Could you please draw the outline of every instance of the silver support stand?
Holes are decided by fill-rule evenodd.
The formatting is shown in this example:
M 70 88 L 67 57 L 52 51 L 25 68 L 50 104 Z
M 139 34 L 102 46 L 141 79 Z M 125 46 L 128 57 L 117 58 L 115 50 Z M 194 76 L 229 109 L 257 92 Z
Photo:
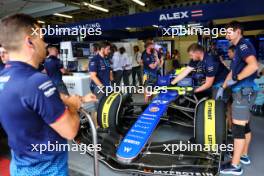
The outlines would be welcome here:
M 97 131 L 92 119 L 90 115 L 82 108 L 80 110 L 81 114 L 82 113 L 87 117 L 90 127 L 91 127 L 92 137 L 94 148 L 96 148 L 95 145 L 96 147 L 97 145 Z M 98 154 L 96 149 L 94 151 L 93 157 L 94 161 L 94 176 L 99 176 L 99 169 Z

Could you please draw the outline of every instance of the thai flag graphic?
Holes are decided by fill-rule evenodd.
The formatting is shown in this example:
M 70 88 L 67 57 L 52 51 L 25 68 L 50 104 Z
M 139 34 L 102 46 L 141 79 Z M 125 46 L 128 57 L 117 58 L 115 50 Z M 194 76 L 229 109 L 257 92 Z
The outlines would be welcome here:
M 191 10 L 191 15 L 192 17 L 196 17 L 203 16 L 203 10 L 193 10 L 192 12 Z

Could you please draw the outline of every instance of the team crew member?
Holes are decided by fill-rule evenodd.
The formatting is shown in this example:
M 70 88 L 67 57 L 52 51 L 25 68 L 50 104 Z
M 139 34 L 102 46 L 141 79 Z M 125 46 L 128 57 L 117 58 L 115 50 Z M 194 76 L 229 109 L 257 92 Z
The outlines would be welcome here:
M 6 48 L 0 47 L 0 71 L 4 69 L 6 63 L 8 62 L 9 58 L 8 52 L 4 49 Z
M 132 61 L 132 74 L 133 82 L 133 86 L 136 86 L 137 81 L 136 80 L 136 75 L 140 86 L 142 86 L 142 65 L 141 67 L 142 63 L 141 58 L 142 55 L 140 51 L 139 52 L 139 48 L 136 44 L 133 48 L 134 52 L 134 57 Z
M 49 77 L 37 70 L 39 63 L 41 63 L 46 54 L 45 48 L 45 44 L 40 35 L 32 35 L 32 28 L 38 28 L 36 20 L 27 15 L 20 14 L 16 14 L 1 20 L 0 29 L 0 43 L 8 50 L 10 57 L 10 61 L 6 64 L 6 68 L 0 73 L 0 122 L 8 136 L 8 143 L 11 149 L 12 157 L 10 171 L 12 176 L 30 175 L 47 176 L 68 176 L 68 170 L 67 159 L 68 161 L 67 151 L 44 151 L 40 154 L 40 145 L 56 144 L 59 145 L 68 143 L 66 139 L 72 140 L 75 136 L 79 128 L 79 118 L 77 112 L 81 104 L 81 99 L 85 102 L 92 100 L 96 100 L 95 96 L 89 95 L 82 98 L 78 96 L 60 96 Z
M 112 64 L 113 73 L 114 81 L 118 87 L 119 86 L 120 86 L 121 81 L 123 76 L 123 64 L 124 66 L 123 60 L 121 60 L 120 54 L 117 49 L 116 45 L 113 45 L 112 48 L 113 51 Z
M 62 74 L 65 73 L 66 73 L 66 71 L 63 67 L 63 63 L 58 58 L 59 53 L 57 48 L 54 46 L 50 45 L 49 47 L 48 45 L 48 56 L 45 60 L 44 65 L 44 72 L 46 72 L 48 76 L 49 76 L 53 83 L 56 87 L 59 92 L 65 94 L 65 95 L 69 95 L 68 91 L 62 79 Z
M 111 51 L 110 49 L 111 45 L 109 42 L 103 42 L 99 44 L 99 51 L 97 55 L 93 57 L 89 63 L 89 71 L 91 78 L 91 91 L 99 98 L 101 97 L 102 93 L 100 90 L 105 87 L 111 85 L 111 81 L 113 81 L 113 77 L 111 67 L 109 61 L 107 58 L 109 55 Z
M 188 65 L 170 84 L 174 85 L 184 78 L 190 73 L 195 70 L 196 70 L 202 74 L 206 77 L 205 83 L 200 86 L 193 91 L 196 93 L 202 92 L 208 90 L 212 87 L 216 88 L 222 84 L 228 72 L 227 68 L 221 63 L 219 59 L 216 59 L 212 56 L 204 52 L 204 50 L 202 46 L 196 43 L 190 45 L 187 51 L 188 52 L 191 59 Z M 215 94 L 217 93 L 213 93 L 213 95 Z M 216 90 L 218 89 L 213 89 Z M 217 91 L 212 91 L 215 92 Z
M 222 86 L 218 91 L 218 96 L 222 96 L 223 92 L 228 86 L 232 88 L 233 105 L 232 103 L 232 131 L 234 139 L 234 151 L 232 161 L 222 166 L 220 170 L 222 174 L 230 174 L 241 175 L 243 172 L 240 162 L 244 164 L 250 164 L 251 162 L 248 156 L 248 149 L 250 144 L 251 138 L 251 132 L 249 123 L 250 119 L 250 108 L 253 103 L 255 98 L 255 94 L 256 86 L 254 80 L 257 76 L 258 64 L 256 56 L 256 52 L 254 46 L 248 41 L 243 38 L 243 28 L 239 23 L 234 21 L 230 23 L 227 27 L 227 34 L 226 38 L 235 46 L 235 56 L 233 61 L 231 65 L 231 70 Z
M 164 59 L 164 55 L 162 46 L 158 45 L 156 45 L 155 48 L 158 54 L 158 57 L 160 61 L 158 72 L 158 76 L 162 76 L 163 74 Z
M 228 134 L 232 135 L 232 97 L 230 94 L 229 99 L 227 103 L 227 113 L 226 113 L 228 121 Z M 235 47 L 236 46 L 232 45 L 228 48 L 228 50 L 227 54 L 229 58 L 229 62 L 230 64 L 227 64 L 227 66 L 229 69 L 230 71 L 230 67 L 232 62 L 233 62 L 235 55 Z M 231 93 L 230 87 L 228 91 L 230 91 Z
M 156 84 L 157 78 L 157 73 L 159 66 L 160 62 L 157 53 L 154 48 L 154 44 L 152 41 L 148 41 L 145 45 L 146 50 L 142 53 L 142 57 L 143 65 L 144 71 L 143 69 L 144 75 L 143 79 L 145 87 L 149 86 L 153 86 Z M 150 97 L 145 90 L 144 98 L 145 102 L 148 102 L 150 98 Z
M 132 72 L 132 59 L 130 56 L 129 58 L 124 47 L 121 47 L 119 50 L 121 59 L 121 63 L 122 62 L 124 63 L 123 68 L 123 81 L 125 86 L 129 86 L 130 84 L 130 83 L 129 79 Z

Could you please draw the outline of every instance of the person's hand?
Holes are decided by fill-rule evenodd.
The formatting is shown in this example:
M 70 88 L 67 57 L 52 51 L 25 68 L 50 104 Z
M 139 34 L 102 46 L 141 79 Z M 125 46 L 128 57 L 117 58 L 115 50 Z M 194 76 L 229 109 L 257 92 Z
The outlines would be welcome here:
M 68 107 L 69 105 L 69 108 L 74 108 L 72 109 L 79 110 L 80 108 L 82 103 L 81 98 L 79 95 L 71 95 L 73 96 L 68 96 L 65 101 L 65 103 Z
M 217 92 L 215 99 L 218 100 L 223 98 L 224 88 L 222 87 L 220 87 Z
M 85 103 L 95 102 L 98 101 L 95 95 L 91 93 L 88 94 L 82 97 L 82 102 Z
M 226 84 L 228 88 L 229 87 L 230 87 L 236 84 L 238 82 L 232 79 L 230 80 L 228 80 Z

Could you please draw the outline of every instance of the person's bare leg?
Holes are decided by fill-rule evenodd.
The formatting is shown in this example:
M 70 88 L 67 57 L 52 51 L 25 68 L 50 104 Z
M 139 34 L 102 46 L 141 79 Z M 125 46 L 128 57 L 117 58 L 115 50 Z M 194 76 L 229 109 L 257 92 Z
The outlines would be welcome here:
M 228 129 L 230 129 L 231 131 L 232 127 L 232 103 L 228 102 L 227 107 L 227 113 L 226 114 L 228 122 Z
M 246 144 L 246 140 L 244 139 L 234 139 L 234 151 L 232 159 L 232 164 L 235 165 L 239 165 L 240 163 L 240 158 L 244 150 L 245 144 Z M 233 124 L 242 125 L 240 126 L 245 126 L 247 122 L 248 121 L 242 121 L 233 119 Z
M 249 134 L 248 132 L 245 136 L 245 144 L 244 149 L 242 155 L 247 155 L 248 153 L 249 148 L 252 136 L 251 131 Z

